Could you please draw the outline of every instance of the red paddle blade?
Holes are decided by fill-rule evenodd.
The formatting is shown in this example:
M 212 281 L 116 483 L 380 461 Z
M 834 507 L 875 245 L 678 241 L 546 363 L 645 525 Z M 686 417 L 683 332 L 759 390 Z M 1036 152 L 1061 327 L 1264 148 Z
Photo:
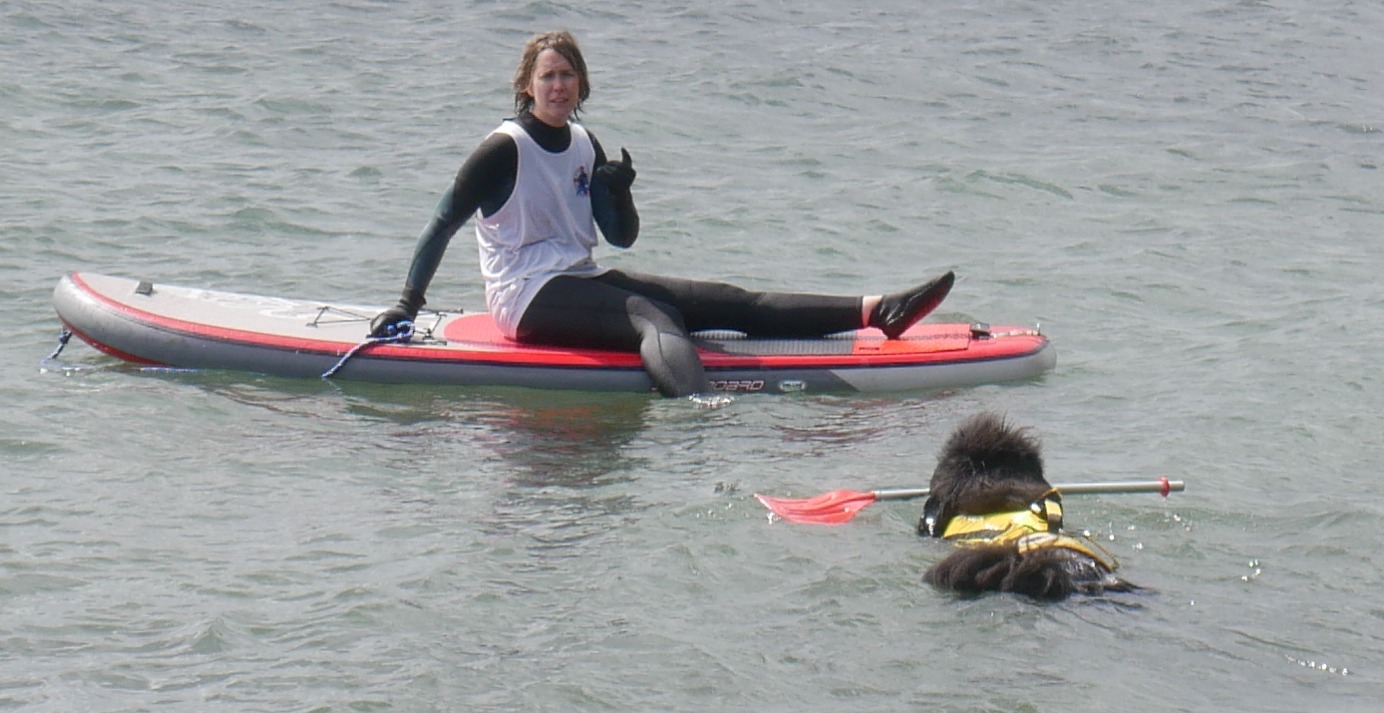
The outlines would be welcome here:
M 877 500 L 874 492 L 859 492 L 841 489 L 807 499 L 792 499 L 771 497 L 755 493 L 756 498 L 775 515 L 787 521 L 796 523 L 832 525 L 845 523 L 852 519 L 857 512 Z

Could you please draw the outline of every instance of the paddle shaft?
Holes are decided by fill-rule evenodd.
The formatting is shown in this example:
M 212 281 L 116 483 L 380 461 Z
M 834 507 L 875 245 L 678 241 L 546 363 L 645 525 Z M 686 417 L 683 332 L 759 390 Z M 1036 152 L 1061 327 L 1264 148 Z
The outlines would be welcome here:
M 1126 481 L 1054 484 L 1054 488 L 1063 494 L 1106 494 L 1154 492 L 1166 495 L 1170 492 L 1180 492 L 1185 490 L 1185 483 L 1179 480 L 1175 481 L 1161 479 L 1150 481 Z M 871 491 L 876 500 L 904 500 L 925 497 L 930 493 L 930 488 L 914 488 L 910 489 L 888 489 Z

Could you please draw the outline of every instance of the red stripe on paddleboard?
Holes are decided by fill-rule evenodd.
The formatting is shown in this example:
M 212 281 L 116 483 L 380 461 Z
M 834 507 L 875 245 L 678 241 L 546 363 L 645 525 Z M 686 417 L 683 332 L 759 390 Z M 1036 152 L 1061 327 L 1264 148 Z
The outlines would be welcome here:
M 65 320 L 61 320 L 67 329 L 80 339 L 99 351 L 122 360 L 146 366 L 168 366 L 165 364 L 127 353 L 92 338 L 69 323 Z
M 820 352 L 752 354 L 698 350 L 707 369 L 776 368 L 837 368 L 924 365 L 935 363 L 959 363 L 1019 357 L 1033 354 L 1042 348 L 1044 340 L 1034 332 L 1030 339 L 972 340 L 970 324 L 927 324 L 917 325 L 906 334 L 904 339 L 887 340 L 876 330 L 859 330 L 853 341 L 848 337 L 838 337 L 843 348 Z M 446 325 L 443 336 L 449 343 L 460 344 L 496 355 L 496 360 L 509 363 L 571 365 L 640 365 L 637 356 L 626 352 L 521 344 L 506 337 L 488 317 L 477 315 L 456 319 Z M 823 340 L 804 339 L 805 349 L 820 345 Z
M 97 291 L 78 274 L 73 273 L 70 278 L 83 292 L 107 307 L 138 322 L 149 326 L 223 341 L 300 351 L 314 351 L 339 355 L 355 344 L 337 341 L 308 339 L 267 334 L 260 332 L 241 330 L 176 319 L 138 308 Z

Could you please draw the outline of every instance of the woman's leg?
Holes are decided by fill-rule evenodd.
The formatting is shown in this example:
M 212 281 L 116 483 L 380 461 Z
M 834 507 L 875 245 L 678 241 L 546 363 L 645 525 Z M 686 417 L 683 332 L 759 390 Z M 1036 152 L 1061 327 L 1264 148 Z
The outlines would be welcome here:
M 727 283 L 692 280 L 614 270 L 610 270 L 596 279 L 608 285 L 643 295 L 676 308 L 688 330 L 733 329 L 756 337 L 809 338 L 863 327 L 862 298 L 811 294 L 750 291 Z
M 950 272 L 906 291 L 879 296 L 851 297 L 813 294 L 750 291 L 727 283 L 691 280 L 611 270 L 596 279 L 607 284 L 652 298 L 675 308 L 681 315 L 688 330 L 734 329 L 755 337 L 810 338 L 865 327 L 877 327 L 890 339 L 898 338 L 909 328 L 936 308 L 948 294 L 954 282 L 954 274 Z
M 952 272 L 907 292 L 870 298 L 751 291 L 725 283 L 696 281 L 612 270 L 594 279 L 563 276 L 551 279 L 535 297 L 518 324 L 518 340 L 578 347 L 635 350 L 659 391 L 669 397 L 710 392 L 710 385 L 688 332 L 719 328 L 737 330 L 756 337 L 809 338 L 868 326 L 881 328 L 889 338 L 895 338 L 937 306 L 952 286 Z
M 712 391 L 704 369 L 678 312 L 667 304 L 592 278 L 561 276 L 552 279 L 539 291 L 521 318 L 516 335 L 519 341 L 585 348 L 616 349 L 637 352 L 656 388 L 665 396 L 687 396 Z

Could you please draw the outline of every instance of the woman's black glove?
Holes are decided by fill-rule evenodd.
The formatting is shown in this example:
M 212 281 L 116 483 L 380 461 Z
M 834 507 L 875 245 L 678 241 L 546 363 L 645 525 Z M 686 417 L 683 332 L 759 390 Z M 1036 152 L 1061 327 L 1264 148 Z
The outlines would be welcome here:
M 611 197 L 619 203 L 629 197 L 631 187 L 637 175 L 632 166 L 631 158 L 627 150 L 622 147 L 621 151 L 622 155 L 620 161 L 608 161 L 595 169 L 593 180 L 610 192 Z
M 639 233 L 639 219 L 630 190 L 636 176 L 628 151 L 622 147 L 620 161 L 608 161 L 595 168 L 591 184 L 591 200 L 594 219 L 609 243 L 627 249 L 633 244 Z
M 371 322 L 369 337 L 374 338 L 395 337 L 412 332 L 412 324 L 418 312 L 425 303 L 423 296 L 412 288 L 405 288 L 398 303 L 377 315 Z

